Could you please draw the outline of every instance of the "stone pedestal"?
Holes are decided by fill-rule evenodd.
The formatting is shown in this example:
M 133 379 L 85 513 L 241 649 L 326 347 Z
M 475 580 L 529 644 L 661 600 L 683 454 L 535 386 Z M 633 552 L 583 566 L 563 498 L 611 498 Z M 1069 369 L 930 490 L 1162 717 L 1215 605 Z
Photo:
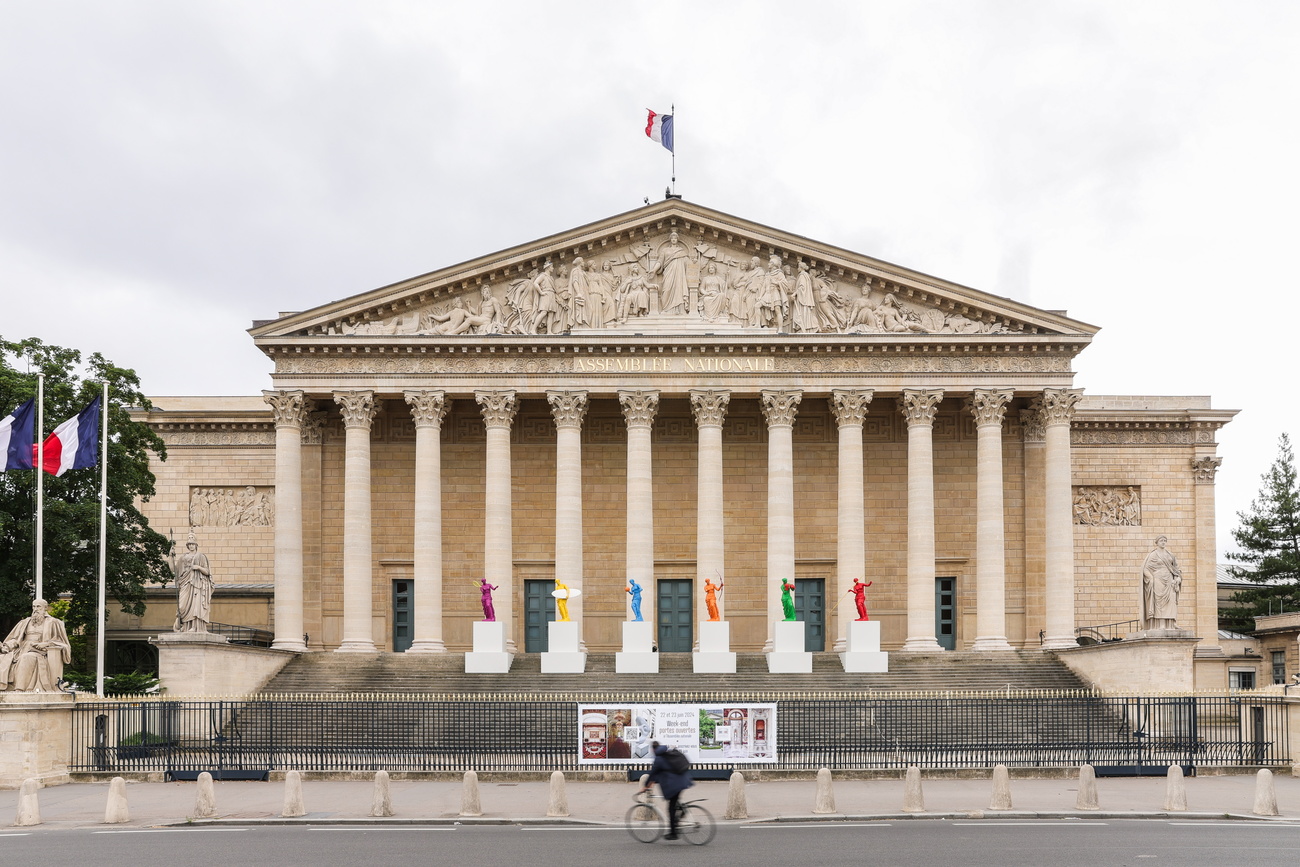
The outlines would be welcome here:
M 242 696 L 257 692 L 298 654 L 291 650 L 255 647 L 230 643 L 226 637 L 211 633 L 191 633 L 163 633 L 149 639 L 159 650 L 159 681 L 169 696 L 179 697 L 224 696 Z
M 541 654 L 541 673 L 581 673 L 585 671 L 586 653 L 581 651 L 579 638 L 578 623 L 573 621 L 550 621 L 548 625 L 548 650 Z
M 478 621 L 473 623 L 473 651 L 465 653 L 465 673 L 508 673 L 515 655 L 507 651 L 506 623 L 499 621 Z
M 778 621 L 774 623 L 773 651 L 766 654 L 770 673 L 812 673 L 812 653 L 805 651 L 805 624 L 801 621 Z
M 641 621 L 627 621 L 622 623 L 622 651 L 616 653 L 616 673 L 659 673 L 659 655 L 653 651 L 653 623 Z
M 36 779 L 46 786 L 69 782 L 68 769 L 72 737 L 72 719 L 73 695 L 61 693 L 24 693 L 0 692 L 0 789 L 18 789 L 27 778 Z
M 880 621 L 853 621 L 848 624 L 846 652 L 839 654 L 845 671 L 849 673 L 883 673 L 888 671 L 888 654 L 880 651 Z
M 736 673 L 736 653 L 730 651 L 729 640 L 729 621 L 704 621 L 699 623 L 699 651 L 693 653 L 693 670 L 697 673 Z

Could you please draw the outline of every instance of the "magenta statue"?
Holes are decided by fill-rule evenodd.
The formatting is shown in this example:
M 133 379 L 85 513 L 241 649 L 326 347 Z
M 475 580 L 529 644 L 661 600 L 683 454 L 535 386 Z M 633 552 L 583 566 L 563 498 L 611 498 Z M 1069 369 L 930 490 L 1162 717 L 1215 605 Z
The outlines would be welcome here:
M 855 597 L 855 602 L 858 613 L 857 621 L 869 621 L 865 598 L 865 592 L 866 588 L 872 586 L 872 582 L 863 583 L 860 578 L 855 578 L 853 587 L 851 591 Z
M 480 579 L 481 597 L 481 601 L 485 622 L 496 622 L 495 613 L 492 595 L 492 591 L 499 588 L 490 584 L 484 579 Z

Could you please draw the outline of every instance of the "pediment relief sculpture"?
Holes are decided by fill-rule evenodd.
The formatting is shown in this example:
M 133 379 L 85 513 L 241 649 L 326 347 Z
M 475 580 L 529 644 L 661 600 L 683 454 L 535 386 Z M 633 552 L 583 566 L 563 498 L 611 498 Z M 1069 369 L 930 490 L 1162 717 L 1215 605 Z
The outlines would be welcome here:
M 394 303 L 375 312 L 356 314 L 321 328 L 318 333 L 353 335 L 471 335 L 494 334 L 550 335 L 614 329 L 635 329 L 652 322 L 662 327 L 705 328 L 781 333 L 904 334 L 988 334 L 1024 332 L 1025 325 L 990 312 L 952 303 L 943 304 L 929 291 L 921 291 L 919 302 L 910 288 L 865 275 L 848 280 L 834 279 L 844 271 L 790 252 L 767 251 L 762 256 L 700 240 L 694 243 L 671 230 L 664 235 L 589 256 L 575 255 L 563 260 L 563 250 L 533 265 L 527 272 L 483 284 L 470 291 L 399 310 Z

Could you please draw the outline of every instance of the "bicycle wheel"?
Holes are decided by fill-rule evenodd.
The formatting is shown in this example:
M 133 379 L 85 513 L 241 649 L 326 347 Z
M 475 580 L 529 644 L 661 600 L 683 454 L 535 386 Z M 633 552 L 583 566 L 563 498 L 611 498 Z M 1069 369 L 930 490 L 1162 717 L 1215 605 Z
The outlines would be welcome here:
M 716 823 L 711 813 L 701 806 L 692 804 L 683 808 L 678 827 L 678 834 L 693 845 L 705 845 L 713 839 L 716 833 Z
M 625 816 L 625 826 L 632 837 L 641 843 L 652 843 L 659 839 L 665 832 L 665 822 L 664 817 L 655 807 L 642 803 L 638 803 L 630 807 Z

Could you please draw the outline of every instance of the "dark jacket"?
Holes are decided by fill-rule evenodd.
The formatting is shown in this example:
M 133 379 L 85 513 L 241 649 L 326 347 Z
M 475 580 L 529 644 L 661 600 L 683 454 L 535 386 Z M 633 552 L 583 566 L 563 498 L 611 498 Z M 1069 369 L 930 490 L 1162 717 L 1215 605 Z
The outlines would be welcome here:
M 668 751 L 668 746 L 660 745 L 655 752 L 655 759 L 650 769 L 648 783 L 653 784 L 658 783 L 665 798 L 673 798 L 686 789 L 694 785 L 688 770 L 685 774 L 676 774 L 671 771 L 664 755 Z

